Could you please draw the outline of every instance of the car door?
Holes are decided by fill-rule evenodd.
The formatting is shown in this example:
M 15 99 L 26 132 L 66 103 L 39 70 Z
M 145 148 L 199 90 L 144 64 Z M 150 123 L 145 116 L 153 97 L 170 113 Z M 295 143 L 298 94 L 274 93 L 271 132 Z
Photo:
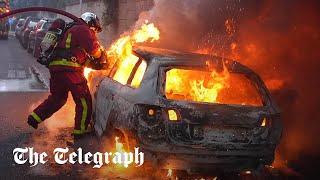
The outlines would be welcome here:
M 109 77 L 105 78 L 100 84 L 97 90 L 96 103 L 95 111 L 96 121 L 95 129 L 99 129 L 97 131 L 99 135 L 105 130 L 107 125 L 110 120 L 114 121 L 118 116 L 123 115 L 127 111 L 122 110 L 128 103 L 123 102 L 130 100 L 131 95 L 135 95 L 136 89 L 140 84 L 142 80 L 143 75 L 138 77 L 136 76 L 137 72 L 144 72 L 146 68 L 146 62 L 143 60 L 138 58 L 135 62 L 131 64 L 131 68 L 126 65 L 121 67 L 121 65 L 118 67 L 111 70 Z

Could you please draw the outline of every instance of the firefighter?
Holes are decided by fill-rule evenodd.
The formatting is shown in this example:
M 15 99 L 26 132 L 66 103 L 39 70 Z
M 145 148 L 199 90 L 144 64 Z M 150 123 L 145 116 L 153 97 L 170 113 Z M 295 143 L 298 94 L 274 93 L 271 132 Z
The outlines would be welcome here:
M 52 54 L 50 54 L 50 59 L 47 63 L 43 63 L 49 68 L 50 74 L 50 94 L 46 100 L 41 104 L 29 115 L 27 123 L 34 128 L 37 129 L 38 125 L 58 111 L 66 102 L 68 97 L 68 92 L 71 92 L 76 105 L 75 112 L 75 122 L 73 134 L 75 139 L 79 138 L 88 133 L 88 126 L 91 120 L 92 110 L 92 101 L 86 79 L 83 73 L 85 65 L 95 69 L 103 69 L 105 65 L 106 55 L 103 48 L 99 43 L 95 34 L 102 31 L 98 17 L 95 14 L 87 12 L 87 13 L 82 14 L 80 19 L 86 23 L 75 23 L 64 31 L 65 26 L 64 21 L 60 19 L 56 20 L 51 27 L 51 29 L 58 29 L 61 36 L 60 41 L 58 37 L 52 38 L 48 32 L 44 39 L 51 40 L 57 40 L 56 47 Z

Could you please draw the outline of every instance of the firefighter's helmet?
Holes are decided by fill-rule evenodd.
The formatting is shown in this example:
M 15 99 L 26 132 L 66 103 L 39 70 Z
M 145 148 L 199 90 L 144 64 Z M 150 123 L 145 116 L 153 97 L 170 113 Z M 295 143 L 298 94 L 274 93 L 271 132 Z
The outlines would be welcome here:
M 97 32 L 101 32 L 102 30 L 102 29 L 99 18 L 98 17 L 98 16 L 93 13 L 89 12 L 86 12 L 81 15 L 81 19 L 88 24 L 88 26 Z

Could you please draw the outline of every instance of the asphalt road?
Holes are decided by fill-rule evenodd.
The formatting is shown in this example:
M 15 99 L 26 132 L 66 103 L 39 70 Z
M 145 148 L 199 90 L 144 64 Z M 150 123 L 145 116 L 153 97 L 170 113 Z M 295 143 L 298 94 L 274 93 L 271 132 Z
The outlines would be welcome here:
M 0 131 L 0 168 L 1 176 L 4 177 L 18 178 L 22 175 L 28 174 L 28 168 L 21 166 L 17 166 L 13 161 L 13 157 L 12 152 L 15 147 L 25 147 L 32 137 L 33 130 L 26 125 L 26 118 L 32 109 L 30 107 L 39 102 L 47 96 L 47 89 L 46 84 L 38 80 L 37 76 L 34 72 L 35 65 L 35 61 L 33 57 L 25 52 L 20 46 L 15 39 L 11 38 L 7 41 L 0 41 L 0 58 L 1 62 L 0 71 L 0 118 L 1 122 Z
M 47 69 L 36 63 L 35 59 L 22 48 L 14 37 L 10 37 L 9 41 L 0 41 L 0 58 L 1 62 L 0 71 L 0 119 L 1 123 L 0 130 L 0 179 L 102 179 L 169 179 L 166 172 L 132 168 L 126 169 L 111 166 L 107 166 L 100 169 L 93 169 L 91 165 L 77 165 L 73 166 L 69 165 L 62 166 L 56 164 L 51 157 L 46 164 L 32 167 L 28 164 L 20 165 L 16 164 L 13 160 L 13 150 L 16 148 L 33 147 L 35 151 L 51 154 L 56 147 L 64 148 L 68 146 L 67 142 L 72 142 L 71 132 L 72 132 L 74 120 L 74 104 L 70 96 L 66 105 L 56 114 L 41 124 L 37 130 L 30 128 L 26 123 L 27 117 L 38 104 L 45 99 L 48 94 L 48 83 L 49 75 Z M 105 152 L 114 147 L 114 141 L 109 139 L 98 139 L 94 136 L 90 136 L 82 141 L 82 147 L 86 150 L 92 152 Z M 257 179 L 279 179 L 294 177 L 299 179 L 299 175 L 297 175 L 293 172 L 287 172 L 284 170 L 273 170 L 264 172 L 266 173 Z M 235 175 L 231 179 L 256 179 L 256 178 L 250 175 L 240 176 Z M 200 176 L 194 177 L 184 177 L 179 179 L 200 179 L 204 177 Z M 203 179 L 215 179 L 215 176 L 210 176 Z M 226 179 L 218 177 L 217 179 Z

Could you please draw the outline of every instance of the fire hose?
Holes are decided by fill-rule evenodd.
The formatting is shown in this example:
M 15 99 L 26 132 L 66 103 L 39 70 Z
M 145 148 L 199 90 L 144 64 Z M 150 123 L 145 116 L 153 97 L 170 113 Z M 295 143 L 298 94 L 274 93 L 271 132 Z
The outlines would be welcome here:
M 38 11 L 45 11 L 59 14 L 67 17 L 75 21 L 76 22 L 80 23 L 84 23 L 84 22 L 79 20 L 79 18 L 70 13 L 67 12 L 62 10 L 52 8 L 44 7 L 26 7 L 28 8 L 23 8 L 12 10 L 12 11 L 1 14 L 0 15 L 0 19 L 7 18 L 5 17 L 11 16 L 15 14 L 27 12 Z

